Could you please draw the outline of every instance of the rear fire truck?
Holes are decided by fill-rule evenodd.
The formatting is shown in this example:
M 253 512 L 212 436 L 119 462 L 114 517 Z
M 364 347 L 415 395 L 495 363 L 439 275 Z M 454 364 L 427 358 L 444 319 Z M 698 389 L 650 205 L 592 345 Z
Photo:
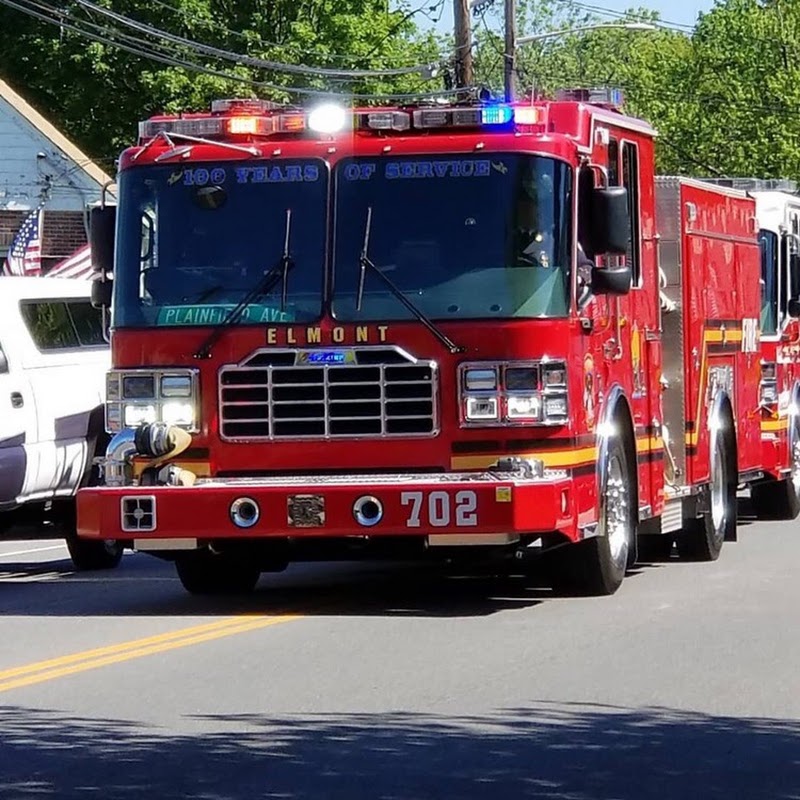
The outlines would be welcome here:
M 795 519 L 800 511 L 800 344 L 797 297 L 800 292 L 800 201 L 793 181 L 738 180 L 733 182 L 734 186 L 747 190 L 755 197 L 762 259 L 762 307 L 760 323 L 761 331 L 762 361 L 760 391 L 764 473 L 767 479 L 753 485 L 751 491 L 753 509 L 760 518 L 775 519 Z
M 676 551 L 685 558 L 715 560 L 724 540 L 736 537 L 736 485 L 761 475 L 759 255 L 754 200 L 742 192 L 695 181 L 654 177 L 654 132 L 646 122 L 623 115 L 612 93 L 579 91 L 527 105 L 441 104 L 352 110 L 326 104 L 307 111 L 244 100 L 215 102 L 210 112 L 155 117 L 140 124 L 139 141 L 120 158 L 118 208 L 95 209 L 92 224 L 97 303 L 111 304 L 113 370 L 108 374 L 106 420 L 112 439 L 103 463 L 104 484 L 80 491 L 80 536 L 115 540 L 174 561 L 185 588 L 196 593 L 251 590 L 261 574 L 301 559 L 475 553 L 519 560 L 543 551 L 554 585 L 580 593 L 612 594 L 636 559 Z

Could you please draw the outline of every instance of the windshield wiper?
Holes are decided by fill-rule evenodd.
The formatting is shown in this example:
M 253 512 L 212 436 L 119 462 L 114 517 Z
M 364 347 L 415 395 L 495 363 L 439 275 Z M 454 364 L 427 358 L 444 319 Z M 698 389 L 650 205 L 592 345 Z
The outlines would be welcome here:
M 216 327 L 194 355 L 195 359 L 205 359 L 210 357 L 211 350 L 227 329 L 238 321 L 248 306 L 261 297 L 268 295 L 278 284 L 282 284 L 281 299 L 281 311 L 284 311 L 287 299 L 289 271 L 295 266 L 290 254 L 290 242 L 292 213 L 291 209 L 287 209 L 283 252 L 278 262 L 261 277 L 257 283 L 237 304 L 223 321 Z
M 365 232 L 359 263 L 360 270 L 356 302 L 356 310 L 361 312 L 365 284 L 366 272 L 367 268 L 371 269 L 385 284 L 393 295 L 453 354 L 465 352 L 465 348 L 455 344 L 448 336 L 433 323 L 431 319 L 412 303 L 406 296 L 384 273 L 370 258 L 368 254 L 372 220 L 372 206 L 367 209 Z

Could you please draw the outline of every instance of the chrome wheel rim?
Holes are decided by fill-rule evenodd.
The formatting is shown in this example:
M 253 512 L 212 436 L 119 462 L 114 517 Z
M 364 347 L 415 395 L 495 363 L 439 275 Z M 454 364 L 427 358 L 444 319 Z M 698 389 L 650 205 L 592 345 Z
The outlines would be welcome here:
M 626 565 L 630 538 L 630 490 L 628 484 L 625 480 L 622 460 L 616 452 L 609 460 L 604 500 L 604 533 L 607 538 L 611 557 L 616 566 Z
M 727 513 L 727 490 L 723 465 L 724 452 L 722 446 L 721 439 L 718 438 L 715 443 L 712 465 L 710 507 L 711 505 L 711 517 L 715 538 L 720 538 L 724 533 L 724 529 Z
M 794 436 L 792 437 L 791 464 L 791 468 L 790 479 L 796 495 L 800 498 L 800 432 L 798 432 L 797 423 L 795 423 Z

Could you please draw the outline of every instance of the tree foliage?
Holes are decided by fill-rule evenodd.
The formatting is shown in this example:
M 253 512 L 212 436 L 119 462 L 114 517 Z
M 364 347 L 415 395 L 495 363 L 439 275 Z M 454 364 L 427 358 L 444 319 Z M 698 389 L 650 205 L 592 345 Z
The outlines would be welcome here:
M 649 120 L 659 130 L 658 165 L 661 172 L 702 175 L 715 174 L 800 178 L 800 3 L 793 0 L 717 0 L 715 7 L 700 18 L 693 32 L 660 27 L 652 31 L 606 29 L 562 35 L 521 46 L 517 63 L 519 92 L 548 95 L 561 86 L 614 85 L 625 90 L 628 111 Z M 401 92 L 443 88 L 416 76 L 349 81 L 283 73 L 225 61 L 172 45 L 123 29 L 72 0 L 61 3 L 66 24 L 94 25 L 101 39 L 120 31 L 144 39 L 149 50 L 223 75 L 201 74 L 176 64 L 162 64 L 33 19 L 0 5 L 0 29 L 15 31 L 0 50 L 0 72 L 95 157 L 109 158 L 134 137 L 136 121 L 154 112 L 204 109 L 213 97 L 252 94 L 279 100 L 303 98 L 288 87 L 348 92 Z M 421 31 L 416 22 L 426 5 L 369 0 L 97 0 L 103 6 L 157 28 L 228 51 L 293 64 L 346 68 L 385 68 L 440 61 L 443 53 L 452 52 L 452 39 Z M 519 35 L 569 30 L 608 21 L 567 0 L 519 0 Z M 503 73 L 502 3 L 496 2 L 474 23 L 476 80 L 500 93 Z M 627 19 L 660 23 L 653 11 L 633 8 Z
M 424 86 L 419 77 L 346 81 L 258 69 L 204 55 L 127 28 L 70 0 L 59 4 L 65 25 L 60 28 L 0 5 L 0 30 L 13 31 L 0 49 L 0 75 L 52 118 L 65 132 L 98 159 L 110 159 L 135 136 L 137 120 L 162 111 L 172 112 L 205 109 L 214 97 L 257 96 L 278 100 L 302 100 L 303 94 L 260 85 L 349 92 L 415 91 Z M 334 68 L 375 69 L 436 61 L 439 48 L 432 34 L 419 34 L 412 11 L 404 4 L 390 12 L 383 0 L 102 0 L 98 4 L 149 26 L 223 50 L 277 62 Z M 161 63 L 108 44 L 110 39 L 173 62 L 188 61 L 221 75 L 204 74 L 173 63 Z M 76 26 L 105 41 L 92 41 L 67 26 Z

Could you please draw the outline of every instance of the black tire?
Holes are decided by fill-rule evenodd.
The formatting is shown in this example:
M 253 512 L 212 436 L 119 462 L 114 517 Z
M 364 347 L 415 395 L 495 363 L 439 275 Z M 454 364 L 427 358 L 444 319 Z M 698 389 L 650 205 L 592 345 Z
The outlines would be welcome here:
M 598 531 L 599 535 L 586 541 L 564 547 L 554 553 L 555 560 L 552 584 L 556 591 L 568 594 L 587 596 L 606 596 L 614 594 L 623 582 L 627 568 L 630 554 L 635 545 L 636 522 L 638 515 L 633 503 L 634 494 L 631 490 L 634 478 L 626 448 L 618 436 L 609 441 L 608 452 L 608 473 L 604 477 Z
M 671 534 L 647 534 L 638 536 L 638 561 L 641 563 L 655 563 L 668 561 L 671 556 L 674 538 Z
M 66 537 L 66 542 L 73 565 L 77 571 L 86 571 L 112 569 L 118 567 L 123 554 L 123 548 L 118 541 L 110 540 L 93 540 L 79 539 L 76 534 L 71 534 Z
M 752 509 L 757 518 L 763 520 L 794 520 L 800 513 L 800 487 L 790 478 L 757 484 L 751 486 L 751 503 Z
M 735 539 L 737 522 L 737 501 L 736 496 L 738 476 L 731 438 L 732 425 L 726 424 L 716 437 L 711 455 L 711 478 L 709 490 L 709 508 L 700 519 L 685 520 L 683 530 L 676 536 L 676 544 L 679 558 L 689 561 L 713 561 L 719 558 L 724 541 Z
M 177 556 L 175 562 L 178 576 L 183 586 L 189 593 L 197 595 L 224 595 L 247 594 L 253 591 L 259 579 L 261 571 L 259 566 L 253 564 L 242 558 L 214 554 L 208 550 L 199 550 Z

